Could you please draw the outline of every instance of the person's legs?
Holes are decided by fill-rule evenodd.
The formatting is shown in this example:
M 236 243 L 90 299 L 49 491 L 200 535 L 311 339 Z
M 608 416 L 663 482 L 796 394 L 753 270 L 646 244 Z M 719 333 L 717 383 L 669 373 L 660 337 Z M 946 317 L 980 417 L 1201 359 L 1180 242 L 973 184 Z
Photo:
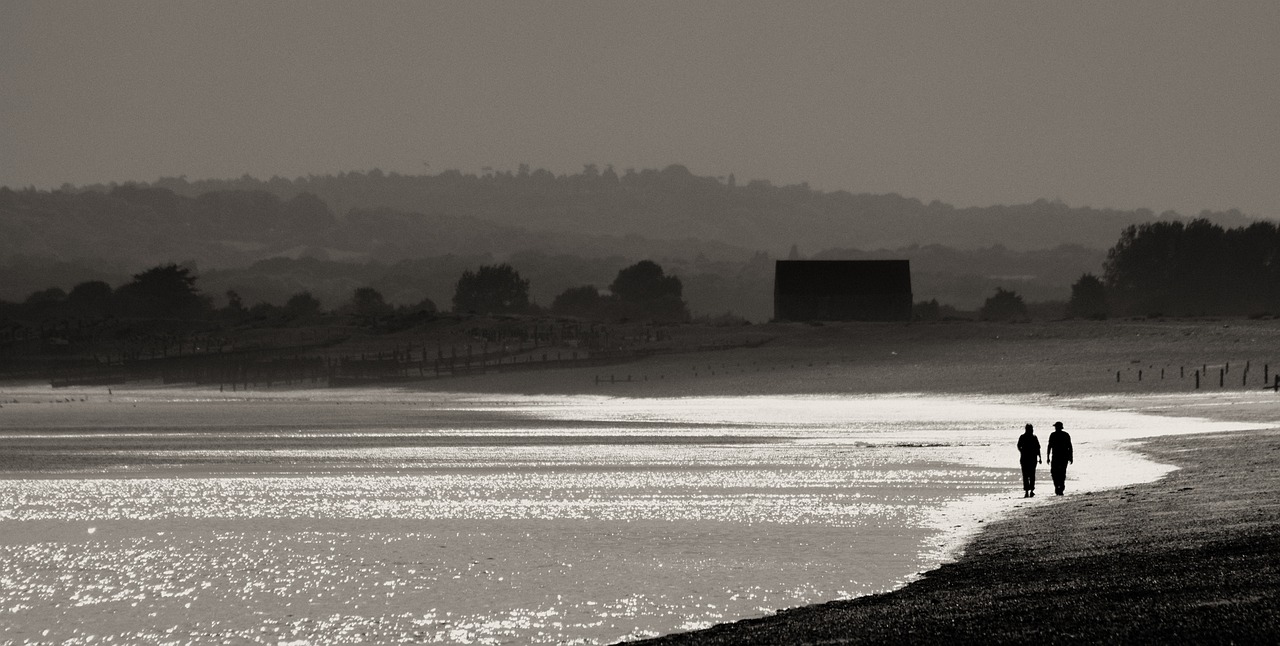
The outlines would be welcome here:
M 1056 463 L 1051 465 L 1051 474 L 1054 484 L 1056 495 L 1063 495 L 1065 488 L 1065 481 L 1067 464 L 1065 462 L 1061 463 Z
M 1024 497 L 1034 496 L 1035 476 L 1036 462 L 1022 463 L 1022 468 L 1024 492 Z

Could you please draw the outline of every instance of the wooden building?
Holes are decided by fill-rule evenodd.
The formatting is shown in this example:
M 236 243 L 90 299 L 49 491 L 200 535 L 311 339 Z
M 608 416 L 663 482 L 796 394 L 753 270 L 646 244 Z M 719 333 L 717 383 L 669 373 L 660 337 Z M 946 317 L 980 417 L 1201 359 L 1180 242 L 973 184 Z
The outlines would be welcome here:
M 907 321 L 911 320 L 913 300 L 908 260 L 877 260 L 855 261 L 821 260 L 778 260 L 776 264 L 774 292 L 774 319 L 786 321 Z

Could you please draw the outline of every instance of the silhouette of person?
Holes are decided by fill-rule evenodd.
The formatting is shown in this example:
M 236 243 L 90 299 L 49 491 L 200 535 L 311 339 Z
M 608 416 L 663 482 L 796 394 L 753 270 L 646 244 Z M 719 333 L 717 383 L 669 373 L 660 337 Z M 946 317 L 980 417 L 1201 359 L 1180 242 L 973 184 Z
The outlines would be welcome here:
M 1055 431 L 1051 433 L 1048 439 L 1046 456 L 1050 464 L 1051 476 L 1053 480 L 1056 495 L 1063 495 L 1065 488 L 1065 482 L 1067 465 L 1073 462 L 1073 450 L 1070 435 L 1063 430 L 1063 422 L 1054 422 Z
M 1041 448 L 1038 438 L 1034 435 L 1033 424 L 1026 424 L 1024 434 L 1018 437 L 1017 447 L 1020 453 L 1020 461 L 1023 477 L 1024 497 L 1034 497 L 1036 465 L 1041 462 Z

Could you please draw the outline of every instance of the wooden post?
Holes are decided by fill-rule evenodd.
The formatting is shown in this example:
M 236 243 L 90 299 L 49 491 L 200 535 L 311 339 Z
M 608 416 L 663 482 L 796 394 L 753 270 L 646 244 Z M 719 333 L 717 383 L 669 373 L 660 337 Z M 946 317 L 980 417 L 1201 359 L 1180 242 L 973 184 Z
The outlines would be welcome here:
M 1121 380 L 1121 371 L 1117 371 L 1116 374 L 1116 381 L 1118 384 Z
M 1200 373 L 1199 369 L 1194 373 L 1195 379 L 1195 389 L 1199 390 L 1200 386 Z
M 1139 368 L 1137 376 L 1137 380 L 1140 382 L 1142 381 L 1143 371 Z
M 1219 373 L 1220 379 L 1220 388 L 1224 386 L 1225 382 L 1225 377 L 1226 369 L 1222 368 Z

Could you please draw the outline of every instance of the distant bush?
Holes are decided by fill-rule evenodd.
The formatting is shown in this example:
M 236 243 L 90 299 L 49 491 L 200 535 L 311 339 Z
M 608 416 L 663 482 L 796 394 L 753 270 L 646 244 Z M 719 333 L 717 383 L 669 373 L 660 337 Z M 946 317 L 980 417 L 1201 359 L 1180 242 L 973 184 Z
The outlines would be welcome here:
M 997 288 L 996 294 L 986 300 L 980 311 L 981 320 L 1002 321 L 1026 321 L 1029 317 L 1027 307 L 1021 296 L 1012 291 L 1001 288 Z

